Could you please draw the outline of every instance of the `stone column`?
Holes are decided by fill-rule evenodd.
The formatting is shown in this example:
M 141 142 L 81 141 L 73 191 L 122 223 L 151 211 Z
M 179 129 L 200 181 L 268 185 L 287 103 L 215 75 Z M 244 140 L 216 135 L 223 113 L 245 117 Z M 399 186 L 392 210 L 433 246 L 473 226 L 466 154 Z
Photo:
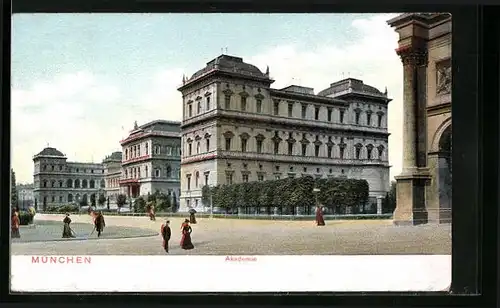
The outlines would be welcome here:
M 380 215 L 382 214 L 382 200 L 383 198 L 379 196 L 378 198 L 377 196 L 377 214 Z
M 397 205 L 394 214 L 394 224 L 398 225 L 405 224 L 415 225 L 428 222 L 428 214 L 426 208 L 426 187 L 430 179 L 430 175 L 421 157 L 425 158 L 425 147 L 426 139 L 425 128 L 423 131 L 420 126 L 425 124 L 425 118 L 422 118 L 422 109 L 426 109 L 426 75 L 427 57 L 426 46 L 421 42 L 417 42 L 413 41 L 411 45 L 402 47 L 397 50 L 398 55 L 401 57 L 404 69 L 403 104 L 404 121 L 403 122 L 403 167 L 402 174 L 396 177 L 397 185 Z

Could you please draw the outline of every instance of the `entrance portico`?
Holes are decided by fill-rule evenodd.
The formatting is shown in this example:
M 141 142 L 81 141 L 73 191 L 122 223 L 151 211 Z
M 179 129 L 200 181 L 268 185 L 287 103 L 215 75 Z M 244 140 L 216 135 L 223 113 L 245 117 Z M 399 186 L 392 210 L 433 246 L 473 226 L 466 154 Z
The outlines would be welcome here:
M 120 181 L 120 186 L 124 187 L 127 197 L 132 198 L 136 198 L 140 196 L 140 184 L 138 180 L 139 179 L 126 179 Z

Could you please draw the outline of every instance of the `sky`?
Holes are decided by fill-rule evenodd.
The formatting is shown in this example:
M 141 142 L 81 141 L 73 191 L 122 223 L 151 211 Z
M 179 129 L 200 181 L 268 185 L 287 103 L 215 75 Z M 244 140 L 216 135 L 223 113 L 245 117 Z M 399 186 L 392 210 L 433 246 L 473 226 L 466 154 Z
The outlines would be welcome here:
M 190 76 L 222 53 L 242 57 L 244 61 L 255 65 L 264 71 L 268 65 L 275 89 L 295 84 L 314 88 L 316 94 L 336 81 L 349 77 L 358 78 L 382 91 L 387 87 L 390 99 L 388 120 L 391 178 L 400 173 L 402 166 L 402 92 L 403 73 L 401 61 L 396 54 L 398 34 L 385 22 L 398 14 L 96 14 L 15 14 L 12 20 L 12 60 L 11 134 L 12 164 L 18 183 L 33 183 L 33 157 L 48 145 L 57 148 L 67 156 L 69 161 L 99 162 L 112 152 L 121 150 L 119 142 L 132 128 L 135 120 L 139 125 L 158 119 L 182 121 L 182 95 L 176 88 L 181 85 L 183 74 Z

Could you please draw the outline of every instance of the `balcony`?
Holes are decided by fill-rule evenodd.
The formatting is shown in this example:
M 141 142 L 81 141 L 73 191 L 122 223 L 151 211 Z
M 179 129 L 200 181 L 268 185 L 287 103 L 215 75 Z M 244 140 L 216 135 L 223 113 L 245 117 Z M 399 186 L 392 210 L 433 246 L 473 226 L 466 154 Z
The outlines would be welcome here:
M 126 160 L 122 161 L 122 166 L 125 165 L 137 162 L 143 161 L 147 159 L 151 158 L 151 154 L 146 154 L 148 155 L 143 155 L 138 157 L 130 158 Z
M 125 179 L 119 180 L 119 184 L 122 185 L 139 185 L 139 179 L 135 178 L 128 178 L 130 179 Z

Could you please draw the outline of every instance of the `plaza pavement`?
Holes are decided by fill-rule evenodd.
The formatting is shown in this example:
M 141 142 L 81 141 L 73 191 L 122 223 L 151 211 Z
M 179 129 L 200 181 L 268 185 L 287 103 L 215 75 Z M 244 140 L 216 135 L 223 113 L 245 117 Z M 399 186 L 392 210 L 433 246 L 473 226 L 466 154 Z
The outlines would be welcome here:
M 181 235 L 180 226 L 184 218 L 168 218 L 171 222 L 172 236 L 170 243 L 170 254 L 175 255 L 296 255 L 319 254 L 323 255 L 334 254 L 350 255 L 383 254 L 451 254 L 451 225 L 392 226 L 392 220 L 370 220 L 328 221 L 326 226 L 318 227 L 311 221 L 248 220 L 199 218 L 197 224 L 192 225 L 193 230 L 192 238 L 195 249 L 186 251 L 179 247 Z M 161 246 L 160 227 L 165 219 L 159 218 L 155 223 L 146 217 L 118 216 L 105 216 L 106 224 L 105 233 L 110 226 L 137 228 L 151 231 L 159 235 L 147 237 L 116 239 L 79 240 L 20 243 L 11 243 L 11 254 L 16 255 L 30 254 L 41 255 L 165 255 Z M 73 223 L 91 224 L 91 218 L 87 215 L 71 215 Z M 62 215 L 37 214 L 36 221 L 43 220 L 61 221 Z

